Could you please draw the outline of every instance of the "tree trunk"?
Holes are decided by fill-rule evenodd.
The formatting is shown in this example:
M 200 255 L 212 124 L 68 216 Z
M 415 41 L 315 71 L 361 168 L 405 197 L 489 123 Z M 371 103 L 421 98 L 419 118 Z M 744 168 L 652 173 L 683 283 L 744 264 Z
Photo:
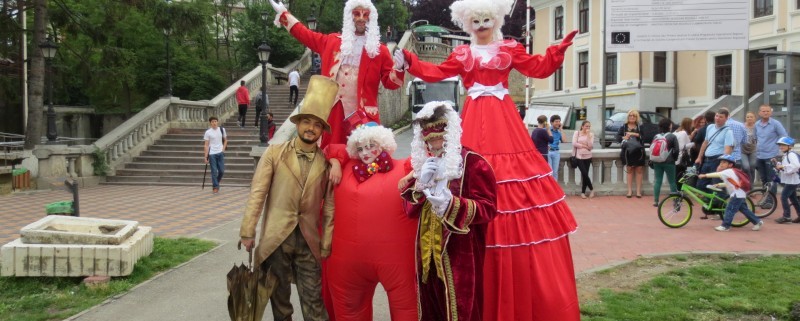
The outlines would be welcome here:
M 45 40 L 45 29 L 47 22 L 47 0 L 33 0 L 34 6 L 34 31 L 29 51 L 31 64 L 29 76 L 29 102 L 27 132 L 25 132 L 25 149 L 32 149 L 35 145 L 40 144 L 43 130 L 43 101 L 45 66 L 45 62 L 38 45 Z

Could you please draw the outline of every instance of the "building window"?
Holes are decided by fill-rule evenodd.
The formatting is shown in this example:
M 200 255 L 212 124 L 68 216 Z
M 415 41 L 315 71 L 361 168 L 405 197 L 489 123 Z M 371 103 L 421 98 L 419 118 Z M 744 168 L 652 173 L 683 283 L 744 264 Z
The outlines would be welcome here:
M 584 51 L 579 53 L 578 56 L 579 65 L 578 66 L 578 81 L 579 79 L 578 88 L 584 88 L 588 87 L 588 69 L 589 59 L 588 52 Z
M 606 60 L 606 84 L 617 84 L 617 53 L 607 53 Z
M 589 29 L 589 9 L 588 0 L 581 0 L 579 4 L 579 33 L 587 33 Z
M 768 16 L 773 14 L 773 0 L 754 0 L 754 5 L 753 10 L 754 18 L 760 18 L 758 17 Z
M 715 67 L 714 76 L 715 80 L 714 85 L 715 99 L 725 95 L 730 95 L 732 87 L 732 56 L 730 55 L 721 56 L 715 57 Z
M 553 77 L 554 83 L 554 91 L 562 91 L 563 89 L 563 66 L 557 69 L 554 73 Z
M 667 66 L 667 53 L 662 51 L 660 52 L 654 52 L 654 68 L 653 72 L 654 76 L 654 82 L 666 82 Z
M 562 6 L 558 6 L 555 10 L 554 27 L 554 39 L 558 40 L 563 38 L 563 29 L 564 11 Z

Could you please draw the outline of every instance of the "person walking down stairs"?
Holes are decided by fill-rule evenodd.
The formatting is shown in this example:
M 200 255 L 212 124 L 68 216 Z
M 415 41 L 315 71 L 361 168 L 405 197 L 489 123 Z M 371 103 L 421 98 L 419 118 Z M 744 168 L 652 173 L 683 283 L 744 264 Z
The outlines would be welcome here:
M 249 106 L 250 100 L 250 96 L 248 88 L 245 86 L 245 82 L 246 81 L 242 80 L 239 87 L 236 92 L 236 98 L 238 105 L 239 116 L 238 120 L 240 128 L 244 128 L 245 124 L 246 113 Z
M 227 148 L 228 140 L 224 128 L 218 126 L 218 118 L 213 116 L 209 118 L 210 128 L 204 133 L 204 160 L 206 164 L 210 164 L 212 181 L 213 193 L 217 194 L 219 190 L 221 180 L 224 174 L 224 152 Z

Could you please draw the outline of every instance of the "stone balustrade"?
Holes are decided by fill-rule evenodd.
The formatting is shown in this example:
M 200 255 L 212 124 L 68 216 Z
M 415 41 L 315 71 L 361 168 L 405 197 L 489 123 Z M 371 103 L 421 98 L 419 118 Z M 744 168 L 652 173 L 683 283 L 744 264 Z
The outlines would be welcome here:
M 626 174 L 627 169 L 623 167 L 620 158 L 620 149 L 594 149 L 592 154 L 593 156 L 590 168 L 591 173 L 590 176 L 596 194 L 601 195 L 627 195 Z M 576 168 L 574 169 L 569 166 L 569 160 L 572 150 L 560 150 L 561 156 L 559 170 L 559 183 L 562 187 L 567 195 L 580 195 L 580 171 Z M 653 170 L 646 166 L 643 175 L 642 192 L 646 195 L 653 195 L 653 181 L 654 175 Z M 661 191 L 661 195 L 666 195 L 669 191 L 669 185 L 665 176 Z M 635 184 L 632 189 L 635 194 Z

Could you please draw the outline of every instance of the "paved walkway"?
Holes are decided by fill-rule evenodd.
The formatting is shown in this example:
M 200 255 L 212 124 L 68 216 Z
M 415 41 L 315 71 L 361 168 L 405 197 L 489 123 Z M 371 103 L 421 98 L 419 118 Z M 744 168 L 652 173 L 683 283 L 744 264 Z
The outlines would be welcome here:
M 148 281 L 126 294 L 110 300 L 71 319 L 80 321 L 121 319 L 130 320 L 227 320 L 225 275 L 232 265 L 245 260 L 246 256 L 234 248 L 238 237 L 239 222 L 249 190 L 245 188 L 224 188 L 219 195 L 212 195 L 210 189 L 202 190 L 198 187 L 167 187 L 99 186 L 81 190 L 81 212 L 84 217 L 138 220 L 141 225 L 152 226 L 157 235 L 163 237 L 192 236 L 216 240 L 220 246 L 188 263 Z M 800 224 L 780 225 L 773 222 L 778 213 L 768 218 L 762 231 L 754 232 L 747 227 L 725 233 L 712 230 L 720 221 L 702 220 L 696 215 L 686 227 L 671 230 L 660 223 L 650 197 L 628 199 L 623 196 L 598 197 L 593 200 L 571 196 L 566 199 L 581 226 L 571 238 L 576 273 L 582 273 L 646 255 L 669 253 L 704 252 L 735 252 L 800 253 Z M 44 204 L 72 198 L 63 190 L 11 194 L 0 197 L 0 240 L 3 244 L 16 238 L 20 228 L 44 216 Z M 374 301 L 375 320 L 389 320 L 385 292 L 378 290 Z M 294 297 L 296 307 L 295 320 L 301 320 L 298 302 Z M 398 140 L 400 146 L 408 145 L 408 138 L 400 136 Z M 272 320 L 268 309 L 266 320 Z

